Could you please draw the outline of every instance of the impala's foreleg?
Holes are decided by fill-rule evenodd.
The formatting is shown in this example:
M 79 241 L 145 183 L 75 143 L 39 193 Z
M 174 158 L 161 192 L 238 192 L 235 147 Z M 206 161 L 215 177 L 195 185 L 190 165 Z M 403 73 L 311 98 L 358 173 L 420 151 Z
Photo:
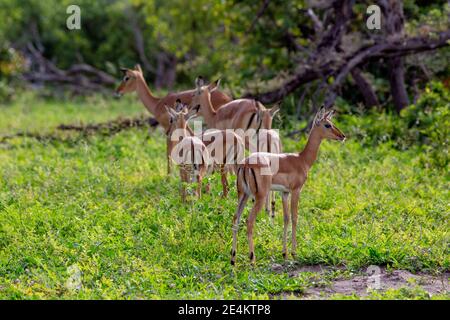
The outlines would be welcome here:
M 272 220 L 275 216 L 275 212 L 276 206 L 275 208 L 276 202 L 275 203 L 276 194 L 273 190 L 271 193 L 271 214 Z
M 167 174 L 170 175 L 171 173 L 171 166 L 172 162 L 171 155 L 171 144 L 170 137 L 167 137 L 166 146 L 166 150 L 167 168 Z
M 184 203 L 186 202 L 186 189 L 185 184 L 189 182 L 189 175 L 186 169 L 182 166 L 180 166 L 180 172 L 181 186 L 180 191 L 183 204 Z
M 291 209 L 292 229 L 292 255 L 295 260 L 296 257 L 296 253 L 297 241 L 296 236 L 298 217 L 298 205 L 300 192 L 300 188 L 292 192 L 291 199 Z
M 287 257 L 287 234 L 289 223 L 290 218 L 289 217 L 289 208 L 288 201 L 289 193 L 283 191 L 282 195 L 283 215 L 284 228 L 283 231 L 283 257 L 286 261 Z

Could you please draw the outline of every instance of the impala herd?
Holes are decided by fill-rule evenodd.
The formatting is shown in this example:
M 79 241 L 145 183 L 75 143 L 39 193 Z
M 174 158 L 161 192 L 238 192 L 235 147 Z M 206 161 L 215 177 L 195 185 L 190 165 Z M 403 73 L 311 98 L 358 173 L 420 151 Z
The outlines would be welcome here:
M 222 196 L 226 197 L 229 191 L 227 173 L 236 174 L 238 202 L 232 225 L 233 237 L 231 256 L 231 264 L 235 265 L 237 249 L 237 234 L 241 215 L 249 198 L 253 198 L 253 205 L 247 220 L 247 233 L 251 264 L 256 262 L 253 239 L 253 230 L 257 215 L 265 207 L 267 212 L 273 217 L 275 213 L 275 192 L 281 192 L 284 224 L 283 241 L 283 257 L 287 260 L 287 233 L 290 220 L 292 220 L 292 256 L 296 258 L 296 236 L 299 196 L 310 169 L 316 159 L 321 142 L 325 139 L 344 141 L 346 136 L 330 121 L 334 110 L 326 111 L 323 107 L 315 116 L 305 148 L 300 153 L 283 153 L 280 139 L 277 131 L 272 129 L 272 119 L 280 109 L 278 105 L 268 109 L 255 99 L 232 99 L 218 89 L 220 80 L 206 85 L 201 77 L 196 78 L 195 89 L 176 93 L 170 93 L 163 98 L 157 98 L 151 92 L 146 83 L 139 64 L 134 69 L 121 69 L 124 74 L 122 81 L 116 91 L 117 96 L 136 91 L 142 103 L 164 129 L 167 136 L 166 156 L 168 174 L 170 174 L 173 161 L 178 164 L 181 181 L 181 197 L 183 202 L 187 202 L 186 183 L 196 182 L 196 196 L 201 197 L 202 183 L 205 176 L 215 170 L 220 170 L 223 190 Z M 194 130 L 188 125 L 189 120 L 201 115 L 208 129 L 204 130 L 195 123 Z M 204 188 L 209 193 L 209 183 Z M 269 208 L 269 197 L 273 199 Z M 249 156 L 244 157 L 247 149 Z

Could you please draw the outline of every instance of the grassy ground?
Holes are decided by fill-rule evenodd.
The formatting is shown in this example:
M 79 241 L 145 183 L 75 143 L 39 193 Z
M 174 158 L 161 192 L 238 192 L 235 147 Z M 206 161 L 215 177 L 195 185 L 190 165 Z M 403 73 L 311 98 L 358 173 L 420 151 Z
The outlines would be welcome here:
M 83 299 L 100 298 L 138 299 L 159 298 L 266 298 L 293 293 L 300 294 L 309 286 L 325 285 L 337 277 L 350 277 L 363 271 L 370 265 L 386 265 L 390 268 L 438 274 L 449 270 L 449 197 L 447 172 L 422 168 L 417 163 L 415 150 L 399 152 L 385 144 L 372 149 L 364 148 L 351 138 L 344 144 L 326 141 L 322 146 L 319 157 L 303 190 L 300 203 L 298 260 L 284 264 L 281 255 L 282 223 L 280 198 L 277 202 L 277 215 L 273 223 L 263 212 L 258 218 L 255 232 L 257 267 L 251 268 L 248 262 L 244 218 L 241 224 L 237 266 L 233 269 L 228 261 L 231 244 L 231 221 L 236 205 L 235 188 L 226 200 L 218 196 L 221 190 L 218 176 L 211 177 L 212 193 L 186 206 L 181 205 L 178 192 L 179 182 L 177 172 L 167 178 L 164 155 L 165 145 L 161 130 L 149 134 L 148 129 L 133 129 L 108 137 L 94 135 L 76 142 L 69 136 L 60 142 L 42 143 L 30 138 L 17 138 L 0 145 L 0 298 L 79 298 Z M 107 101 L 97 98 L 80 103 L 40 102 L 24 99 L 10 106 L 0 106 L 0 135 L 23 131 L 53 132 L 58 124 L 96 122 L 143 113 L 143 107 L 133 97 L 122 101 Z M 429 298 L 421 290 L 401 290 L 370 294 L 369 298 Z M 294 276 L 289 273 L 300 265 L 319 264 L 338 267 L 318 278 L 305 271 Z M 284 139 L 285 150 L 299 151 L 306 141 L 302 137 L 301 141 Z M 82 285 L 75 288 L 67 283 L 79 271 Z M 280 264 L 283 272 L 274 272 L 274 265 Z M 449 298 L 444 294 L 434 298 Z

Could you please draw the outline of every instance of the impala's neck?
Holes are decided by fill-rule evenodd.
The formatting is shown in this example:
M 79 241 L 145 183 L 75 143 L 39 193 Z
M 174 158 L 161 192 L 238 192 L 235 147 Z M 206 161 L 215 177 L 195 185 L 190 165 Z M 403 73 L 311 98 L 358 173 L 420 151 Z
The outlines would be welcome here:
M 142 76 L 138 76 L 136 80 L 137 81 L 136 86 L 137 84 L 136 90 L 141 101 L 149 112 L 153 114 L 155 117 L 159 117 L 161 112 L 156 107 L 160 99 L 154 96 L 153 95 L 147 85 L 144 78 Z
M 213 109 L 211 99 L 211 95 L 209 94 L 203 94 L 202 96 L 201 105 L 203 116 L 209 128 L 211 128 L 215 127 L 216 121 L 216 111 Z
M 182 131 L 183 129 L 182 134 L 183 138 L 190 136 L 190 135 L 187 129 L 187 128 L 186 124 L 183 128 L 182 126 Z
M 314 128 L 313 127 L 310 134 L 306 145 L 303 151 L 299 154 L 301 158 L 302 158 L 308 169 L 309 170 L 315 161 L 316 161 L 319 148 L 322 141 L 322 139 L 320 136 L 318 131 L 314 130 Z

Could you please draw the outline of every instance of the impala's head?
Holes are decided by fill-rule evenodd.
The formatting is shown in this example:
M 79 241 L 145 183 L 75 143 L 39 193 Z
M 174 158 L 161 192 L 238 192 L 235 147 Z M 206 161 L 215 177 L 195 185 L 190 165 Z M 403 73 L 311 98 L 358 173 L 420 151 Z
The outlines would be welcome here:
M 313 126 L 311 132 L 314 131 L 318 133 L 322 139 L 328 139 L 335 140 L 344 141 L 346 137 L 331 121 L 335 111 L 333 110 L 326 110 L 323 106 L 317 113 L 315 117 L 313 122 Z
M 191 104 L 191 108 L 195 108 L 200 109 L 201 104 L 210 103 L 211 96 L 212 92 L 213 92 L 218 89 L 220 83 L 220 79 L 217 80 L 207 85 L 205 85 L 203 77 L 200 76 L 196 78 L 195 83 L 196 87 L 194 91 Z
M 143 73 L 141 68 L 140 65 L 136 65 L 134 69 L 120 68 L 121 72 L 123 73 L 123 77 L 121 82 L 115 92 L 117 96 L 120 96 L 126 93 L 132 92 L 136 91 L 137 87 L 137 80 L 139 77 L 143 77 Z
M 272 123 L 274 115 L 280 111 L 280 107 L 278 103 L 271 108 L 269 109 L 263 108 L 259 108 L 258 113 L 258 115 L 261 120 L 261 128 L 270 130 L 271 128 L 272 130 Z
M 187 122 L 192 118 L 196 117 L 197 114 L 197 110 L 189 110 L 187 105 L 185 105 L 178 99 L 175 104 L 174 108 L 171 108 L 166 105 L 165 106 L 167 113 L 169 114 L 170 130 L 171 131 L 175 129 L 185 129 L 187 126 Z

